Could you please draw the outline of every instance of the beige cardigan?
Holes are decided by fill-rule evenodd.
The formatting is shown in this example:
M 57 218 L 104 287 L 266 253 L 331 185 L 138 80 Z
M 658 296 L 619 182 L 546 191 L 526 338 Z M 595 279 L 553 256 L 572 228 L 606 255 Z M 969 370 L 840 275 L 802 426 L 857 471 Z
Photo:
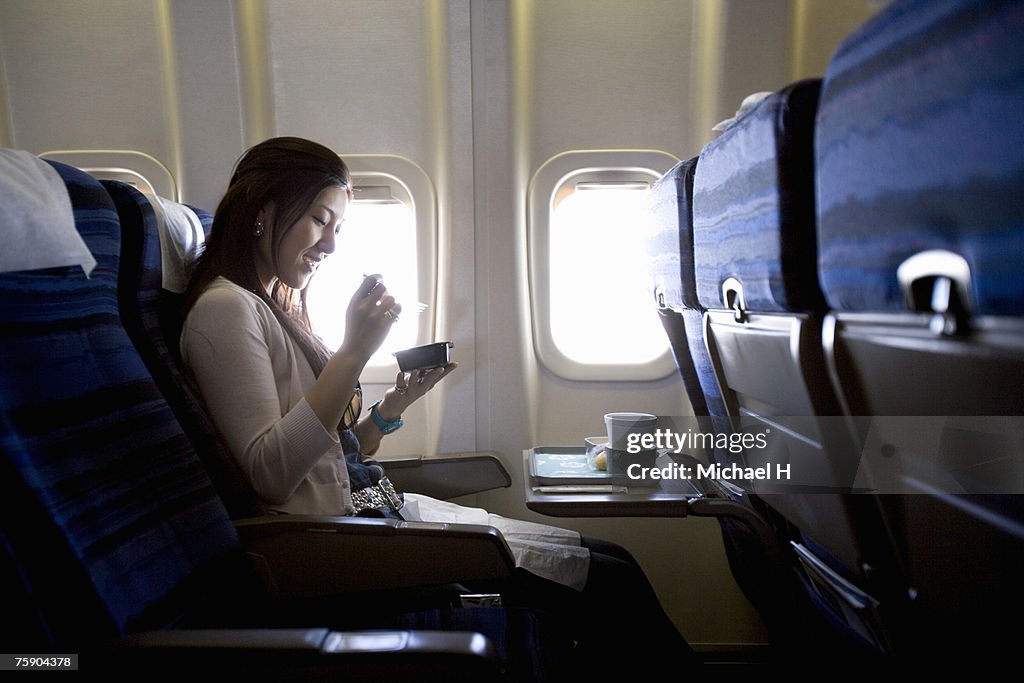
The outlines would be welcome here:
M 352 515 L 353 511 L 348 473 L 338 434 L 326 431 L 303 397 L 316 379 L 306 359 L 263 300 L 226 279 L 218 278 L 200 295 L 184 322 L 180 348 L 189 379 L 197 388 L 215 425 L 261 498 L 274 510 L 296 514 Z

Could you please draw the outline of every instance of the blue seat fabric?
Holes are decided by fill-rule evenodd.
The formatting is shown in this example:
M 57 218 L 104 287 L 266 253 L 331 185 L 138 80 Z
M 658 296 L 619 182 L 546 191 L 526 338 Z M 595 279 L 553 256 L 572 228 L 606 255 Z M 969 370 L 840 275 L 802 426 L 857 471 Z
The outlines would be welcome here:
M 846 39 L 833 57 L 825 82 L 816 141 L 821 282 L 832 311 L 899 311 L 908 309 L 895 275 L 898 264 L 924 248 L 949 250 L 964 257 L 971 267 L 974 313 L 984 315 L 1024 315 L 1024 192 L 1024 129 L 1019 124 L 1024 93 L 1024 6 L 1019 2 L 994 0 L 983 2 L 942 0 L 895 3 Z
M 704 147 L 694 180 L 693 242 L 698 300 L 705 309 L 727 309 L 721 286 L 730 276 L 741 281 L 747 310 L 762 312 L 823 312 L 824 302 L 817 281 L 817 248 L 814 236 L 814 221 L 812 132 L 820 87 L 818 78 L 794 83 L 773 93 Z
M 123 240 L 119 295 L 122 317 L 128 334 L 197 453 L 232 519 L 260 516 L 266 512 L 237 464 L 224 445 L 197 395 L 183 375 L 178 351 L 183 297 L 162 288 L 160 243 L 155 213 L 149 200 L 135 188 L 117 181 L 101 181 L 117 208 Z
M 89 278 L 75 268 L 0 274 L 0 357 L 4 358 L 0 377 L 1 443 L 10 477 L 5 478 L 5 506 L 19 499 L 26 508 L 5 510 L 5 524 L 33 521 L 37 530 L 51 539 L 51 547 L 38 549 L 75 559 L 69 574 L 81 566 L 87 574 L 73 584 L 80 594 L 71 604 L 88 600 L 104 606 L 111 636 L 142 628 L 163 627 L 168 614 L 182 614 L 213 599 L 204 589 L 186 590 L 192 577 L 236 564 L 240 552 L 237 535 L 204 471 L 121 326 L 116 295 L 120 243 L 117 213 L 105 190 L 91 176 L 63 164 L 53 163 L 67 185 L 79 231 L 99 263 Z M 27 554 L 16 561 L 24 567 L 33 563 Z

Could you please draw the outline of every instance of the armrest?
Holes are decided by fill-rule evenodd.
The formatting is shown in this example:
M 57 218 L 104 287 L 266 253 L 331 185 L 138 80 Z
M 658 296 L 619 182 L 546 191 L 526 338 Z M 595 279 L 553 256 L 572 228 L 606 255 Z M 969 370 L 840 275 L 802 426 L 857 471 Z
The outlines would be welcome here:
M 132 635 L 101 653 L 92 661 L 110 673 L 132 673 L 134 677 L 148 672 L 175 673 L 205 680 L 226 675 L 232 679 L 253 677 L 258 680 L 394 680 L 498 680 L 499 659 L 491 642 L 480 633 L 407 630 L 338 632 L 324 628 L 296 629 L 178 630 L 148 632 Z
M 508 577 L 516 567 L 511 552 L 499 531 L 491 526 L 400 521 L 389 519 L 287 515 L 238 520 L 234 523 L 247 552 L 256 559 L 271 594 L 280 597 L 305 597 L 378 590 L 433 586 L 477 580 Z
M 466 452 L 426 456 L 412 456 L 379 460 L 398 490 L 419 493 L 442 499 L 448 499 L 497 488 L 510 487 L 511 477 L 499 458 L 492 452 Z

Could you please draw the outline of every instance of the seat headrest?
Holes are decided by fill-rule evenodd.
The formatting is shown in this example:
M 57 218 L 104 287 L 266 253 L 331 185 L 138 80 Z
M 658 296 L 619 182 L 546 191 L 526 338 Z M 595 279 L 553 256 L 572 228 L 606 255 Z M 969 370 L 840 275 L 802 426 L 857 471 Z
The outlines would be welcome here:
M 698 157 L 680 162 L 662 176 L 650 189 L 648 206 L 653 222 L 654 232 L 650 240 L 648 251 L 652 258 L 651 271 L 655 280 L 654 285 L 664 300 L 660 305 L 670 308 L 680 307 L 699 311 L 694 275 L 692 220 L 692 197 L 693 179 Z
M 96 265 L 96 260 L 76 228 L 72 206 L 65 183 L 55 168 L 26 151 L 0 148 L 0 235 L 4 244 L 0 254 L 0 273 L 79 265 L 88 277 Z
M 1024 93 L 1024 3 L 968 0 L 916 0 L 889 5 L 844 41 L 835 54 L 825 77 L 816 133 L 818 223 L 822 286 L 831 308 L 843 311 L 906 311 L 909 304 L 896 275 L 900 265 L 923 252 L 940 251 L 957 255 L 968 263 L 973 314 L 1024 315 L 1024 121 L 1021 107 Z
M 162 258 L 163 289 L 180 294 L 185 292 L 187 285 L 186 273 L 204 249 L 206 233 L 199 217 L 190 206 L 156 196 L 152 202 L 157 214 Z
M 789 85 L 762 99 L 702 149 L 694 178 L 693 199 L 694 250 L 697 296 L 703 308 L 726 308 L 722 287 L 729 280 L 739 281 L 748 310 L 769 312 L 818 311 L 825 309 L 817 281 L 814 224 L 814 202 L 813 131 L 821 80 L 809 79 Z

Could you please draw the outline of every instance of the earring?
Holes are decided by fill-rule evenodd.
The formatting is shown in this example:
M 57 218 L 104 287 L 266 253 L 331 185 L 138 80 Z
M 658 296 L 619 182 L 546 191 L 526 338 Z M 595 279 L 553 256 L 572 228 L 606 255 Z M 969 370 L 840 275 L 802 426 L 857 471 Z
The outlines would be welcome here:
M 257 221 L 254 226 L 253 235 L 257 238 L 261 237 L 264 233 L 265 227 L 263 221 Z

